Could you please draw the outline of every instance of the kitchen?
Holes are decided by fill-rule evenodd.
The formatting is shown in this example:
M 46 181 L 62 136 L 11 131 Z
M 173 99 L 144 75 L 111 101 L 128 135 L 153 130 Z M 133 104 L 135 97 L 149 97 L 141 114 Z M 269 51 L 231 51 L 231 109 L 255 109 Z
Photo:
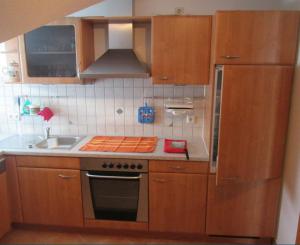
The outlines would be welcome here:
M 110 243 L 121 242 L 120 233 L 129 238 L 123 243 L 136 242 L 166 242 L 170 239 L 175 242 L 246 243 L 295 243 L 299 216 L 298 202 L 297 181 L 297 163 L 295 159 L 297 139 L 290 143 L 295 134 L 291 129 L 297 119 L 296 109 L 298 72 L 296 63 L 298 43 L 299 15 L 297 3 L 282 1 L 256 1 L 240 4 L 235 1 L 214 2 L 208 5 L 206 1 L 167 1 L 162 5 L 158 1 L 126 0 L 117 3 L 113 0 L 91 1 L 90 5 L 101 2 L 88 8 L 79 4 L 77 9 L 54 9 L 62 12 L 60 17 L 45 20 L 34 26 L 24 28 L 5 39 L 1 46 L 0 121 L 0 149 L 4 157 L 0 173 L 5 184 L 1 184 L 1 210 L 7 210 L 0 231 L 4 236 L 0 243 L 34 243 L 30 240 L 18 238 L 18 233 L 32 234 L 43 228 L 45 233 L 52 231 L 65 235 L 75 233 L 84 236 L 100 235 L 92 241 L 100 244 L 105 238 Z M 41 243 L 53 243 L 51 239 L 34 237 Z M 81 243 L 75 240 L 61 239 L 62 243 Z M 91 242 L 88 237 L 82 243 Z M 100 237 L 110 233 L 109 238 Z

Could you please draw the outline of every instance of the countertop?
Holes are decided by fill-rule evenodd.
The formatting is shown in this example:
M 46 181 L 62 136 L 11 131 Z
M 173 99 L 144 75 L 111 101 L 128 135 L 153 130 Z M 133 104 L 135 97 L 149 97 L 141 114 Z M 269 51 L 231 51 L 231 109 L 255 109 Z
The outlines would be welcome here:
M 155 151 L 151 153 L 126 153 L 104 152 L 80 151 L 79 149 L 89 141 L 95 136 L 86 136 L 76 145 L 70 150 L 60 149 L 46 149 L 28 148 L 28 144 L 32 144 L 37 143 L 36 141 L 40 139 L 40 136 L 26 135 L 27 136 L 9 135 L 11 136 L 6 135 L 5 137 L 0 135 L 0 154 L 13 155 L 25 155 L 48 156 L 78 157 L 88 157 L 111 158 L 145 159 L 158 160 L 186 160 L 185 154 L 177 154 L 165 153 L 163 150 L 163 139 L 159 139 L 157 146 Z M 188 147 L 189 151 L 190 161 L 208 161 L 209 159 L 207 148 L 202 138 L 197 139 L 199 140 L 188 141 Z

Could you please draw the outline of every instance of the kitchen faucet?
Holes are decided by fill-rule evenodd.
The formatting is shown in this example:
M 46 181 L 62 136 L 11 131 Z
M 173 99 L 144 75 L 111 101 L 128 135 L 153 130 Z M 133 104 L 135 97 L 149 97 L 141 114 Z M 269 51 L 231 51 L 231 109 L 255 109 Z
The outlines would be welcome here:
M 45 130 L 45 138 L 48 139 L 50 138 L 50 127 L 46 127 Z

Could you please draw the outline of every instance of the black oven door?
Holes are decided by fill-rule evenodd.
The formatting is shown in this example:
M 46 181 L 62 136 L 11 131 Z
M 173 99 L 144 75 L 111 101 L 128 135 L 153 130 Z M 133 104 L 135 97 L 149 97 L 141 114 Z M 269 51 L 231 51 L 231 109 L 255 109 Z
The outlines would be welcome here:
M 147 174 L 123 172 L 89 171 L 83 171 L 86 184 L 83 190 L 89 194 L 84 197 L 85 199 L 88 195 L 89 209 L 84 211 L 91 214 L 86 218 L 92 218 L 98 220 L 108 220 L 131 221 L 147 221 L 147 216 L 148 210 L 147 204 L 149 196 L 144 194 L 148 192 L 147 178 Z M 84 200 L 85 203 L 88 200 Z

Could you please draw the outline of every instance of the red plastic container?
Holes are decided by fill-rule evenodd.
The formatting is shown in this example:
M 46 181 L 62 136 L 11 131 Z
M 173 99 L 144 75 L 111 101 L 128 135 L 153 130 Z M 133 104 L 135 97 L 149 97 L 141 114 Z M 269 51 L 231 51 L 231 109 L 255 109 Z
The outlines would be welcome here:
M 186 153 L 187 151 L 187 141 L 185 140 L 177 140 L 169 139 L 165 139 L 164 142 L 164 152 L 169 153 Z M 184 146 L 176 147 L 176 143 L 180 143 Z

